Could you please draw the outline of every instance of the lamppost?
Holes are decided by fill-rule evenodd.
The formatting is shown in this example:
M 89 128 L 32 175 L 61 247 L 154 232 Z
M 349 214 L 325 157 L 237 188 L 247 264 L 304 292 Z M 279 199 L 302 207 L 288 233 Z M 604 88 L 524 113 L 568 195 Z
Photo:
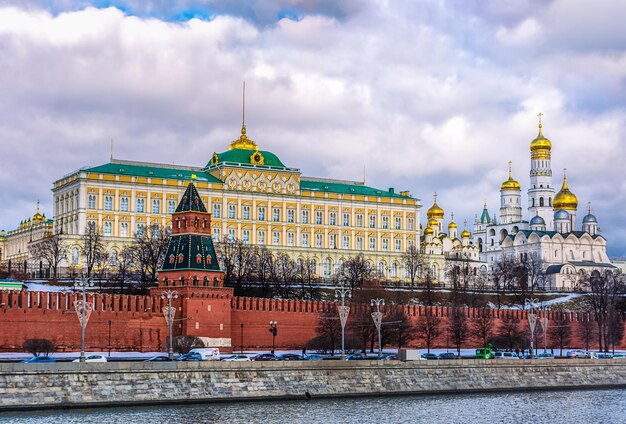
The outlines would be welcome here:
M 542 328 L 544 335 L 544 354 L 547 353 L 547 330 L 548 322 L 547 311 L 547 307 L 543 306 L 541 309 L 543 313 L 542 316 Z
M 81 362 L 85 362 L 85 329 L 91 313 L 93 309 L 93 304 L 86 302 L 86 291 L 87 287 L 93 287 L 93 282 L 88 278 L 82 279 L 74 283 L 74 288 L 82 292 L 82 300 L 76 300 L 74 304 L 77 315 L 81 325 L 81 351 L 79 361 Z
M 272 348 L 271 353 L 274 354 L 275 352 L 275 340 L 277 333 L 277 321 L 270 321 L 269 323 L 270 329 L 269 327 L 269 331 L 272 335 Z
M 528 310 L 527 316 L 531 334 L 530 340 L 531 348 L 531 353 L 530 351 L 531 356 L 534 355 L 534 336 L 537 320 L 537 316 L 534 311 L 539 305 L 538 299 L 525 299 L 525 305 Z
M 108 322 L 108 355 L 110 358 L 111 354 L 111 326 L 112 322 L 110 319 Z
M 161 298 L 168 300 L 168 306 L 165 308 L 163 308 L 163 312 L 169 326 L 169 350 L 168 355 L 171 360 L 173 357 L 173 325 L 175 310 L 172 306 L 172 299 L 177 299 L 179 294 L 175 291 L 169 291 L 169 290 L 162 293 Z
M 380 357 L 382 353 L 382 339 L 381 334 L 382 314 L 380 311 L 380 307 L 385 305 L 384 299 L 371 299 L 371 305 L 372 307 L 376 306 L 376 311 L 371 314 L 377 328 L 378 334 L 378 356 Z
M 241 349 L 240 353 L 243 354 L 243 346 L 244 348 L 243 335 L 244 325 L 242 322 L 240 325 L 240 335 L 241 345 Z
M 339 308 L 339 312 L 341 328 L 341 357 L 343 358 L 345 355 L 345 328 L 350 308 L 349 306 L 345 306 L 345 302 L 346 298 L 351 299 L 351 289 L 344 287 L 343 281 L 339 289 L 335 289 L 335 297 L 336 301 L 341 300 L 341 305 Z

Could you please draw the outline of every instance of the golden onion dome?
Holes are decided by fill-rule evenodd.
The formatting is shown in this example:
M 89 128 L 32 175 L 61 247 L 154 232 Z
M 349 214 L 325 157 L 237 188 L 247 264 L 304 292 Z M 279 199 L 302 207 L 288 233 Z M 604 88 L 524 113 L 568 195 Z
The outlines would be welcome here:
M 438 206 L 437 201 L 437 193 L 435 193 L 434 196 L 434 202 L 432 206 L 428 209 L 427 213 L 427 217 L 430 219 L 443 219 L 445 213 L 443 209 Z
M 448 225 L 448 229 L 457 229 L 458 227 L 456 223 L 454 221 L 454 213 L 452 213 L 451 216 L 451 220 L 449 224 Z
M 471 233 L 467 230 L 467 221 L 465 221 L 464 224 L 464 229 L 462 233 L 461 234 L 461 238 L 463 239 L 467 239 L 471 237 Z
M 512 172 L 512 163 L 513 162 L 509 161 L 509 178 L 501 184 L 501 190 L 514 191 L 520 191 L 521 189 L 521 184 L 517 181 L 513 179 Z
M 575 194 L 570 191 L 567 184 L 566 175 L 564 174 L 563 184 L 561 189 L 554 198 L 552 203 L 554 211 L 559 209 L 566 210 L 576 210 L 578 205 L 578 200 Z
M 434 219 L 429 219 L 428 222 L 428 227 L 438 227 L 438 221 Z
M 434 235 L 434 230 L 431 228 L 429 227 L 424 230 L 424 234 L 425 236 Z
M 552 145 L 551 141 L 543 136 L 542 131 L 542 123 L 541 118 L 543 114 L 539 112 L 539 131 L 537 137 L 530 143 L 531 157 L 534 159 L 550 158 L 549 157 Z

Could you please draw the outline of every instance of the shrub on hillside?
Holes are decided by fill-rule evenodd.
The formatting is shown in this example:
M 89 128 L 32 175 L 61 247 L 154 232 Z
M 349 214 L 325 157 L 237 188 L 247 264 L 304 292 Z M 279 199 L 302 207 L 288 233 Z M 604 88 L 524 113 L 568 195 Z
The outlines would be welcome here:
M 177 336 L 174 341 L 174 349 L 177 353 L 182 354 L 186 354 L 192 349 L 197 348 L 201 348 L 205 347 L 204 342 L 200 338 L 193 336 Z

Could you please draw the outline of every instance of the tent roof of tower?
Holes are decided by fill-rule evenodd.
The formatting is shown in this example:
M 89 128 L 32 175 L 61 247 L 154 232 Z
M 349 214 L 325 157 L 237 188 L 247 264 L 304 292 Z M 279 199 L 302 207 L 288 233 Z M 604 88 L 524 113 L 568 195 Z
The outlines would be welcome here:
M 219 265 L 211 237 L 207 235 L 191 234 L 181 234 L 177 235 L 173 235 L 170 241 L 163 265 L 161 269 L 167 271 L 178 270 L 220 271 Z
M 195 186 L 193 183 L 189 183 L 186 190 L 181 199 L 178 206 L 175 211 L 176 213 L 187 212 L 194 212 L 207 213 L 207 210 Z

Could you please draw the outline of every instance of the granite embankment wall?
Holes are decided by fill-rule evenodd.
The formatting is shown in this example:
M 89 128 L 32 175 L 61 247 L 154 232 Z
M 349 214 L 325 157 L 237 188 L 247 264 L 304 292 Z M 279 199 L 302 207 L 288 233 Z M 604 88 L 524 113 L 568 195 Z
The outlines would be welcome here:
M 225 401 L 265 399 L 313 398 L 317 397 L 447 393 L 493 391 L 599 388 L 614 387 L 626 387 L 626 360 L 561 360 L 491 361 L 477 360 L 400 362 L 396 361 L 351 361 L 227 363 L 223 362 L 177 363 L 113 363 L 91 364 L 67 363 L 45 364 L 0 364 L 0 410 L 97 406 L 115 406 L 145 404 Z

